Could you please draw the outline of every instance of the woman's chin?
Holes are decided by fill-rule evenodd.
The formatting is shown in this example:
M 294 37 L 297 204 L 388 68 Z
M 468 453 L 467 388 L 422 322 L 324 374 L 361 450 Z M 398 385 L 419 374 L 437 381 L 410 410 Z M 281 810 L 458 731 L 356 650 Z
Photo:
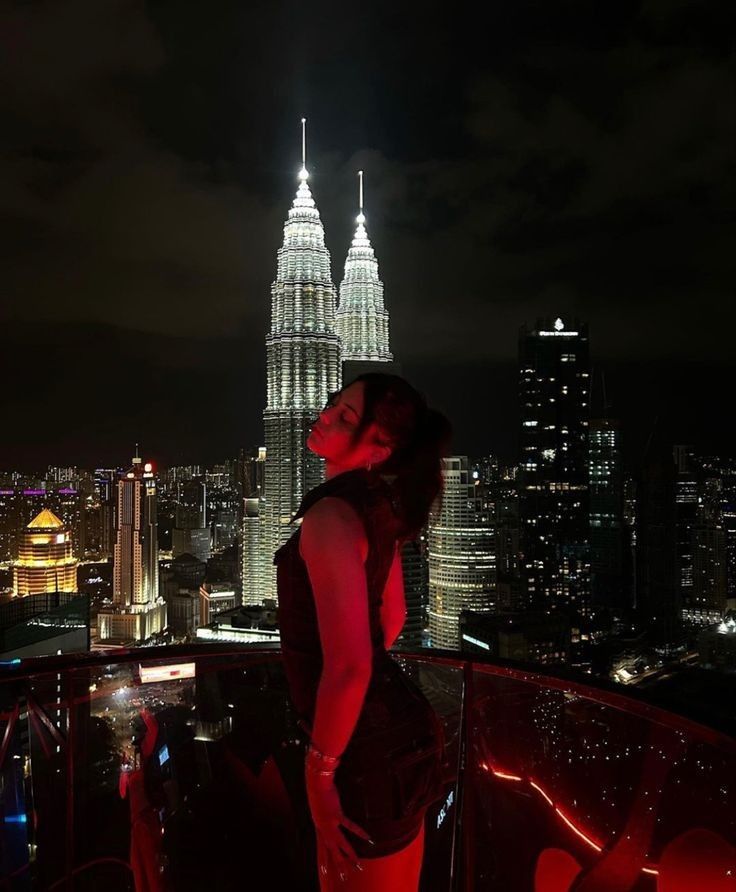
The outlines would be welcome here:
M 315 443 L 315 439 L 317 439 L 313 433 L 310 433 L 307 439 L 306 444 L 307 448 L 315 454 L 321 457 L 322 453 L 320 451 L 319 446 Z

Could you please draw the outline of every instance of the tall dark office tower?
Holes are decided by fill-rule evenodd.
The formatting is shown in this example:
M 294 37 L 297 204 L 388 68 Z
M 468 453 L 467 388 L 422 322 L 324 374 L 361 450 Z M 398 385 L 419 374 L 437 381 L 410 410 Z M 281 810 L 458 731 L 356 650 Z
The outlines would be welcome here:
M 100 507 L 101 517 L 100 550 L 102 556 L 112 557 L 114 551 L 116 515 L 116 485 L 117 472 L 113 469 L 95 469 L 94 484 L 95 498 Z
M 398 640 L 399 643 L 409 648 L 418 648 L 422 646 L 425 617 L 428 604 L 428 566 L 426 552 L 426 543 L 423 538 L 415 541 L 409 541 L 402 548 L 402 566 L 406 611 L 406 619 Z
M 309 187 L 303 142 L 303 165 L 299 175 L 299 186 L 285 225 L 283 244 L 278 251 L 277 274 L 271 290 L 272 298 L 271 328 L 266 340 L 267 362 L 267 405 L 264 412 L 265 444 L 267 453 L 265 473 L 266 485 L 264 553 L 266 590 L 264 596 L 275 597 L 275 569 L 271 562 L 274 553 L 293 531 L 289 524 L 305 493 L 323 480 L 323 462 L 305 447 L 310 426 L 327 401 L 329 394 L 339 388 L 341 379 L 339 338 L 335 330 L 336 295 L 331 276 L 329 251 L 325 245 L 324 228 Z
M 648 630 L 657 644 L 667 647 L 677 642 L 681 629 L 681 590 L 678 583 L 676 489 L 676 468 L 670 450 L 655 439 L 649 444 L 637 491 L 636 538 L 636 610 L 641 627 Z
M 722 515 L 722 481 L 719 477 L 707 476 L 700 482 L 697 509 L 692 541 L 693 563 L 693 601 L 689 604 L 683 602 L 684 614 L 690 613 L 692 619 L 702 623 L 708 623 L 720 620 L 727 609 L 727 534 Z
M 113 609 L 98 614 L 98 632 L 101 639 L 143 640 L 162 630 L 166 623 L 166 608 L 159 598 L 157 521 L 157 486 L 151 463 L 143 464 L 142 459 L 136 455 L 129 470 L 119 477 L 117 485 L 117 521 L 113 568 Z
M 520 517 L 519 498 L 516 475 L 516 469 L 503 468 L 495 485 L 494 503 L 495 509 L 495 543 L 497 562 L 498 610 L 503 613 L 523 611 L 520 557 Z
M 675 482 L 676 570 L 679 597 L 684 609 L 688 610 L 694 605 L 694 533 L 698 504 L 699 477 L 693 447 L 688 445 L 676 445 L 673 449 L 673 458 L 676 470 Z
M 172 531 L 172 551 L 174 559 L 184 554 L 192 554 L 204 563 L 211 557 L 211 531 L 208 523 L 207 500 L 207 485 L 200 477 L 176 481 L 175 526 Z
M 522 570 L 526 609 L 566 610 L 582 629 L 590 615 L 590 568 L 588 446 L 590 374 L 587 324 L 568 323 L 558 317 L 553 323 L 541 319 L 534 328 L 521 328 L 519 347 L 521 416 L 520 503 Z M 577 637 L 574 624 L 573 641 Z
M 632 606 L 628 599 L 629 587 L 625 585 L 625 559 L 628 555 L 625 545 L 626 531 L 624 520 L 624 482 L 620 427 L 617 421 L 606 419 L 591 420 L 589 431 L 590 536 L 591 546 L 591 601 L 594 607 L 607 608 L 615 612 Z

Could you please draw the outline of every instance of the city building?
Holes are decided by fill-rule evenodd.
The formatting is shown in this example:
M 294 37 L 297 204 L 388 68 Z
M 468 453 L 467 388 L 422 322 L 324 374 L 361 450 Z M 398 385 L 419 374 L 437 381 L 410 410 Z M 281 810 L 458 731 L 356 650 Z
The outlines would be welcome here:
M 522 610 L 524 603 L 522 588 L 520 549 L 520 513 L 516 468 L 505 468 L 500 470 L 494 488 L 495 530 L 495 542 L 497 569 L 497 589 L 498 607 L 501 612 L 513 612 Z
M 336 329 L 341 341 L 342 377 L 346 383 L 365 371 L 392 372 L 396 370 L 389 344 L 389 316 L 384 304 L 384 286 L 379 276 L 378 263 L 365 227 L 366 220 L 363 207 L 363 172 L 359 171 L 359 211 L 356 221 L 356 229 L 346 258 L 343 279 L 339 288 L 339 303 L 336 315 Z
M 17 597 L 52 592 L 78 592 L 77 569 L 79 562 L 74 552 L 72 536 L 68 527 L 50 509 L 44 509 L 22 530 L 17 557 L 13 564 L 13 595 Z
M 244 606 L 257 606 L 262 603 L 264 596 L 266 568 L 263 556 L 264 522 L 264 498 L 253 497 L 244 499 L 244 512 L 241 537 L 242 593 L 242 602 Z
M 199 590 L 199 625 L 206 626 L 219 614 L 233 609 L 239 606 L 237 592 L 226 584 L 212 583 L 204 583 Z M 246 607 L 255 605 L 242 605 Z
M 553 321 L 540 319 L 534 327 L 521 327 L 519 344 L 521 429 L 520 434 L 520 478 L 519 483 L 522 567 L 525 608 L 552 611 L 559 609 L 577 616 L 572 638 L 576 641 L 590 618 L 590 518 L 589 495 L 589 415 L 590 367 L 587 325 L 574 320 L 570 323 L 558 318 Z
M 715 625 L 704 628 L 698 633 L 698 648 L 700 665 L 707 669 L 716 669 L 723 672 L 736 673 L 736 618 L 732 615 L 723 619 Z
M 88 596 L 74 592 L 49 592 L 41 594 L 31 594 L 0 605 L 0 660 L 17 660 L 33 657 L 49 656 L 61 653 L 76 653 L 89 651 L 90 642 L 90 600 Z
M 422 646 L 428 603 L 428 566 L 426 552 L 426 536 L 414 540 L 410 540 L 403 545 L 401 552 L 406 617 L 405 622 L 396 644 L 409 648 L 418 648 Z
M 211 532 L 207 520 L 207 485 L 200 477 L 193 477 L 188 479 L 179 479 L 176 484 L 175 525 L 172 531 L 172 553 L 174 558 L 184 554 L 192 554 L 205 563 L 211 557 Z
M 627 532 L 624 519 L 624 480 L 620 425 L 617 421 L 606 419 L 596 419 L 590 421 L 589 436 L 590 538 L 591 553 L 591 603 L 596 608 L 605 608 L 615 613 L 619 613 L 633 606 L 630 600 L 631 586 L 626 584 L 629 576 L 627 563 L 628 551 L 626 547 Z
M 429 632 L 431 647 L 459 649 L 458 623 L 461 611 L 465 609 L 494 613 L 497 607 L 495 550 L 493 520 L 477 491 L 466 456 L 455 456 L 443 460 L 444 488 L 441 509 L 437 516 L 430 518 L 428 534 Z
M 253 643 L 280 642 L 280 635 L 277 623 L 277 611 L 276 602 L 272 599 L 265 599 L 263 606 L 241 606 L 221 612 L 212 618 L 208 625 L 200 625 L 197 631 L 197 638 L 212 641 L 222 641 L 238 643 Z
M 198 591 L 184 588 L 180 588 L 167 594 L 166 600 L 167 608 L 167 621 L 169 630 L 175 639 L 189 638 L 195 635 L 200 622 L 200 596 Z
M 166 625 L 166 604 L 159 596 L 158 542 L 157 535 L 157 488 L 152 466 L 136 455 L 129 470 L 120 476 L 117 483 L 117 520 L 113 567 L 113 608 L 98 613 L 98 639 L 138 643 L 162 631 Z
M 540 663 L 546 665 L 566 663 L 569 657 L 571 646 L 571 626 L 569 617 L 560 611 L 551 615 L 545 611 L 529 611 L 491 615 L 470 610 L 463 610 L 460 619 L 460 650 L 470 654 L 479 653 L 489 658 L 497 658 Z
M 335 330 L 336 297 L 323 225 L 309 186 L 303 139 L 303 165 L 299 175 L 299 186 L 284 227 L 283 245 L 278 249 L 276 278 L 272 285 L 271 326 L 266 339 L 267 367 L 267 403 L 264 413 L 266 460 L 265 536 L 263 540 L 264 596 L 275 596 L 275 569 L 272 563 L 273 554 L 294 530 L 289 524 L 305 493 L 323 480 L 323 461 L 305 447 L 310 427 L 326 403 L 330 393 L 339 389 L 341 381 L 339 338 Z
M 673 458 L 676 470 L 675 483 L 676 574 L 680 600 L 684 610 L 689 611 L 694 605 L 694 532 L 698 508 L 698 499 L 700 482 L 693 447 L 688 445 L 675 445 L 673 449 Z
M 645 456 L 637 491 L 636 533 L 636 612 L 640 627 L 648 630 L 652 643 L 668 651 L 679 643 L 682 626 L 682 599 L 677 557 L 677 526 L 676 483 L 677 471 L 670 448 L 655 435 L 651 440 Z
M 717 622 L 723 617 L 728 607 L 727 563 L 727 530 L 723 522 L 722 511 L 722 484 L 720 478 L 708 476 L 700 482 L 696 515 L 692 533 L 693 573 L 693 585 L 692 600 L 689 604 L 683 600 L 683 616 L 703 622 Z
M 267 453 L 265 446 L 261 446 L 249 450 L 241 449 L 239 458 L 237 475 L 241 498 L 263 498 L 265 494 L 265 469 Z

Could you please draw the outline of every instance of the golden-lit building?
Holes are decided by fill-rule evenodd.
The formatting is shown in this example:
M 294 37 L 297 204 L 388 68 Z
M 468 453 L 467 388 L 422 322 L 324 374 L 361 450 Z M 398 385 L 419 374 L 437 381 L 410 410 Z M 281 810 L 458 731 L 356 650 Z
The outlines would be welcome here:
M 21 534 L 17 559 L 13 565 L 13 593 L 15 597 L 52 592 L 77 592 L 77 575 L 78 559 L 74 556 L 72 537 L 69 529 L 50 509 L 44 509 L 31 521 Z

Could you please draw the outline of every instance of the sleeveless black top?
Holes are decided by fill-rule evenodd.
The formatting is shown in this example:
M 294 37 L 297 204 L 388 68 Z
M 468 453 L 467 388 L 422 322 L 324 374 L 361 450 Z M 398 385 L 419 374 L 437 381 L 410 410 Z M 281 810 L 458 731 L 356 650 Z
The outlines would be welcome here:
M 364 469 L 357 469 L 334 476 L 315 488 L 306 495 L 295 517 L 300 518 L 320 499 L 327 496 L 342 498 L 351 505 L 363 522 L 368 542 L 368 553 L 365 564 L 367 586 L 373 670 L 390 658 L 385 648 L 380 616 L 383 593 L 395 552 L 396 543 L 402 528 L 390 485 L 379 476 Z M 283 662 L 292 701 L 298 716 L 312 725 L 323 661 L 315 603 L 306 565 L 299 552 L 300 528 L 288 540 L 275 554 L 274 562 L 277 566 L 278 614 Z

